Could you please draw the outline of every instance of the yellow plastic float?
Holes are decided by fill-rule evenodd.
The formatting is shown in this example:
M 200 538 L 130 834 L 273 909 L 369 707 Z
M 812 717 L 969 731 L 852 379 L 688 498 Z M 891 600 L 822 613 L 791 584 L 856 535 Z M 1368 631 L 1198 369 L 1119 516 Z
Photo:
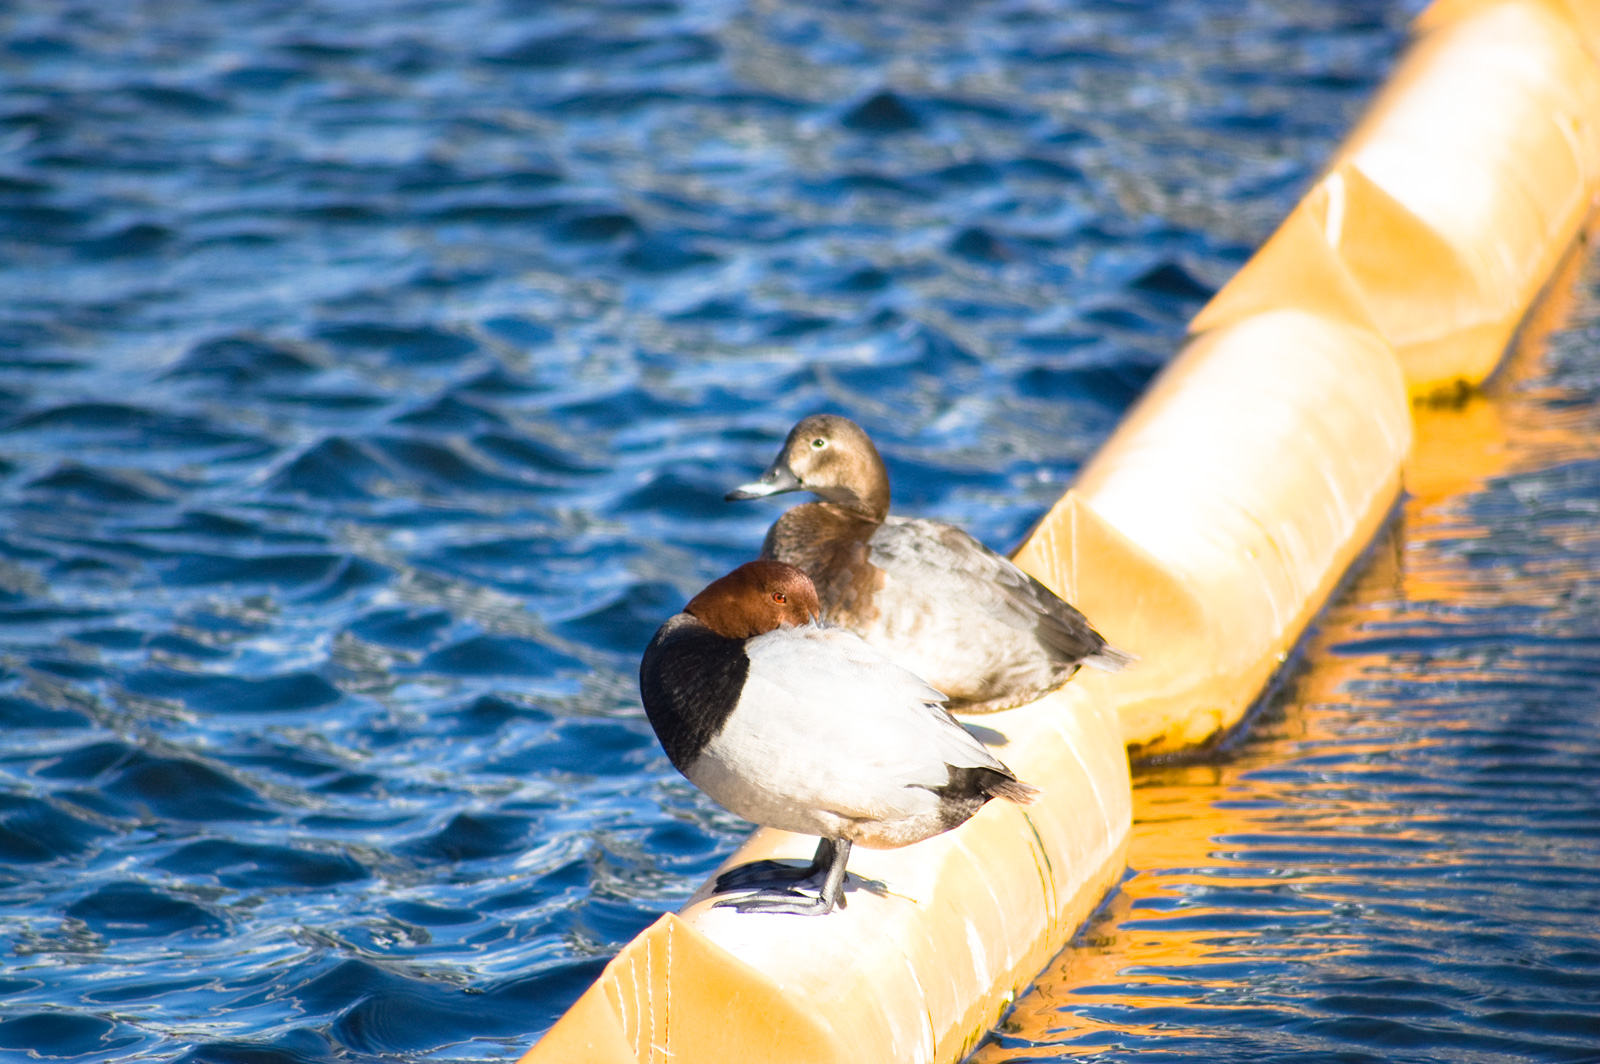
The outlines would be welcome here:
M 1239 721 L 1387 515 L 1400 489 L 1400 469 L 1412 435 L 1405 384 L 1388 345 L 1371 330 L 1297 310 L 1275 310 L 1243 319 L 1199 336 L 1160 377 L 1017 556 L 1018 563 L 1077 603 L 1112 641 L 1141 655 L 1138 669 L 1093 686 L 1097 702 L 1115 704 L 1124 741 L 1137 755 L 1169 754 L 1205 743 Z
M 1594 0 L 1440 0 L 1418 19 L 1419 39 L 1322 179 L 1260 251 L 1193 321 L 1194 337 L 1018 552 L 1019 563 L 1082 607 L 1114 642 L 1142 655 L 1137 668 L 1114 676 L 1087 674 L 1043 701 L 976 721 L 1016 773 L 1046 790 L 1027 810 L 995 802 L 958 830 L 903 850 L 855 853 L 847 909 L 817 920 L 710 908 L 706 888 L 627 945 L 565 1016 L 523 1057 L 523 1064 L 782 1064 L 951 1062 L 963 1057 L 1087 915 L 1122 871 L 1131 822 L 1127 753 L 1164 754 L 1202 746 L 1239 721 L 1393 507 L 1413 433 L 1410 401 L 1483 381 L 1581 233 L 1600 186 L 1600 8 Z M 771 856 L 808 859 L 815 840 L 761 829 L 723 867 Z
M 1439 0 L 1418 18 L 1419 39 L 1317 184 L 1275 234 L 1190 324 L 1197 333 L 1276 307 L 1300 307 L 1344 321 L 1371 323 L 1395 349 L 1412 394 L 1424 397 L 1479 383 L 1494 370 L 1520 323 L 1576 239 L 1591 212 L 1600 172 L 1600 6 L 1590 0 Z

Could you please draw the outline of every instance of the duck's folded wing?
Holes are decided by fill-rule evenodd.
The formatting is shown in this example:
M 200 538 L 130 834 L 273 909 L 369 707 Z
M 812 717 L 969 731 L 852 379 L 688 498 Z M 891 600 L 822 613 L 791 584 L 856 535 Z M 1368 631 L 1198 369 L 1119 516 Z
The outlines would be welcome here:
M 948 784 L 951 768 L 989 768 L 1010 775 L 1000 762 L 940 706 L 943 696 L 914 675 L 889 662 L 854 635 L 841 629 L 810 626 L 769 633 L 746 644 L 751 664 L 740 703 L 717 742 L 719 755 L 760 769 L 764 786 L 793 800 L 854 817 L 883 817 L 904 809 L 907 788 L 925 792 Z
M 954 526 L 931 520 L 890 517 L 870 539 L 870 560 L 898 585 L 920 589 L 924 595 L 949 602 L 963 603 L 972 612 L 1016 630 L 1031 633 L 1064 660 L 1080 660 L 1106 650 L 1105 640 L 1094 630 L 1084 615 L 1014 564 Z

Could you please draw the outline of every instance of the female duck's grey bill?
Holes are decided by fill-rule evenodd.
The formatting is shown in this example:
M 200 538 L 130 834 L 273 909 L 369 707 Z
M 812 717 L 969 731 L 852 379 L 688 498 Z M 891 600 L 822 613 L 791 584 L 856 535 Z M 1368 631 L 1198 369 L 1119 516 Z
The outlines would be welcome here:
M 780 459 L 767 469 L 757 481 L 742 485 L 728 492 L 725 496 L 725 501 L 735 501 L 752 499 L 804 489 L 802 483 L 785 462 Z

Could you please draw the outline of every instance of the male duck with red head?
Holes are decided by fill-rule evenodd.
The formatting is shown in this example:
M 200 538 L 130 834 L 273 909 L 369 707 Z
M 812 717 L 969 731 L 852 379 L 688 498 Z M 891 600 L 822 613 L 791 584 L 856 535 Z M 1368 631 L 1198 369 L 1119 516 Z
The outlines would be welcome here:
M 792 491 L 811 491 L 821 499 L 789 509 L 769 528 L 761 557 L 791 563 L 816 582 L 825 619 L 851 629 L 888 657 L 948 694 L 949 709 L 970 713 L 994 712 L 1030 702 L 1064 684 L 1083 665 L 1114 672 L 1135 659 L 1107 642 L 1078 611 L 1032 577 L 955 526 L 931 520 L 891 516 L 889 479 L 884 463 L 868 435 L 852 421 L 836 415 L 814 415 L 795 424 L 777 458 L 758 480 L 728 492 L 728 500 L 750 499 Z
M 896 849 L 960 826 L 994 796 L 1025 804 L 1036 795 L 942 708 L 943 695 L 914 675 L 891 663 L 851 632 L 819 621 L 820 605 L 811 579 L 791 565 L 765 559 L 745 564 L 707 587 L 657 631 L 641 662 L 640 687 L 646 714 L 671 761 L 690 781 L 731 812 L 758 824 L 821 837 L 815 861 L 801 876 L 817 891 L 813 898 L 789 888 L 763 890 L 723 903 L 741 910 L 822 915 L 841 903 L 851 845 Z M 719 889 L 739 881 L 731 874 L 719 882 Z

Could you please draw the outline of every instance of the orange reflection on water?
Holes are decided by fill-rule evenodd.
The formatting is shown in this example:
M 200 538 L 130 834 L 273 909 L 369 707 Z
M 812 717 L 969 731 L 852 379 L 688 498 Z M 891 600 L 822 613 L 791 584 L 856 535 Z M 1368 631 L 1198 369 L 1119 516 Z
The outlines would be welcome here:
M 1061 954 L 972 1060 L 973 1064 L 1078 1056 L 1126 1046 L 1142 1035 L 1169 1039 L 1189 1028 L 1199 1041 L 1258 1022 L 1273 988 L 1260 986 L 1262 959 L 1325 961 L 1360 945 L 1339 928 L 1340 887 L 1356 877 L 1329 873 L 1314 856 L 1327 840 L 1369 836 L 1392 848 L 1417 843 L 1410 861 L 1449 868 L 1449 847 L 1430 848 L 1432 810 L 1394 809 L 1372 797 L 1383 785 L 1353 795 L 1350 782 L 1407 749 L 1422 750 L 1460 726 L 1451 692 L 1465 684 L 1533 671 L 1538 665 L 1462 651 L 1485 609 L 1552 609 L 1591 563 L 1570 547 L 1600 538 L 1600 505 L 1574 500 L 1571 526 L 1545 520 L 1538 533 L 1555 544 L 1502 572 L 1473 550 L 1492 536 L 1462 502 L 1495 478 L 1522 473 L 1522 490 L 1539 491 L 1539 471 L 1600 455 L 1600 415 L 1591 403 L 1573 404 L 1541 377 L 1546 334 L 1568 308 L 1547 306 L 1489 388 L 1452 405 L 1416 409 L 1418 445 L 1407 466 L 1407 496 L 1390 531 L 1374 546 L 1358 578 L 1319 621 L 1293 679 L 1250 726 L 1250 740 L 1200 762 L 1136 767 L 1130 875 L 1077 941 Z M 1400 706 L 1364 699 L 1356 691 L 1380 674 L 1384 681 L 1422 688 Z M 1436 634 L 1428 654 L 1404 654 L 1403 639 L 1418 628 Z M 1592 290 L 1580 288 L 1578 313 L 1589 322 L 1600 321 Z M 1326 781 L 1316 778 L 1319 758 L 1338 769 Z M 1514 522 L 1491 533 L 1502 538 L 1521 534 Z M 1274 906 L 1259 922 L 1251 918 L 1257 903 Z M 1459 623 L 1463 640 L 1437 637 Z M 1398 634 L 1400 650 L 1382 645 L 1389 632 Z M 1251 930 L 1264 922 L 1276 932 L 1263 938 Z
M 1237 866 L 1227 885 L 1240 890 L 1281 885 L 1299 891 L 1330 882 L 1330 877 L 1300 873 L 1284 881 L 1229 857 L 1229 839 L 1284 831 L 1284 811 L 1303 796 L 1286 793 L 1274 781 L 1243 778 L 1248 769 L 1261 766 L 1253 760 L 1140 767 L 1135 774 L 1135 820 L 1129 860 L 1133 873 L 1095 919 L 1089 933 L 1063 953 L 1013 1011 L 1002 1030 L 1037 1043 L 1074 1042 L 1060 1052 L 1072 1056 L 1111 1047 L 1093 1040 L 1094 1033 L 1137 1034 L 1142 1025 L 1127 1020 L 1139 1010 L 1153 1010 L 1151 1027 L 1171 1022 L 1161 1008 L 1178 1001 L 1187 1009 L 1208 1009 L 1207 996 L 1241 981 L 1227 969 L 1241 964 L 1225 928 L 1189 926 L 1197 922 L 1213 923 L 1238 914 L 1237 908 L 1207 906 L 1204 892 L 1216 886 L 1219 869 Z M 1330 704 L 1305 713 L 1303 703 L 1267 724 L 1283 743 L 1299 749 L 1336 744 L 1344 758 L 1383 748 L 1390 739 L 1380 722 L 1363 721 L 1340 713 Z M 1371 819 L 1326 795 L 1305 812 L 1305 830 L 1355 829 Z M 1316 698 L 1311 691 L 1336 687 L 1343 676 L 1360 673 L 1361 659 L 1334 659 L 1302 678 L 1298 691 L 1306 703 Z M 982 1064 L 1040 1056 L 1038 1047 L 1010 1050 L 989 1043 L 971 1059 Z M 1324 956 L 1341 946 L 1324 934 L 1301 948 Z M 1109 997 L 1123 1007 L 1116 1021 L 1103 1020 L 1095 1014 Z M 1298 915 L 1325 918 L 1326 910 L 1312 906 Z M 1240 1013 L 1237 1003 L 1214 1007 Z

